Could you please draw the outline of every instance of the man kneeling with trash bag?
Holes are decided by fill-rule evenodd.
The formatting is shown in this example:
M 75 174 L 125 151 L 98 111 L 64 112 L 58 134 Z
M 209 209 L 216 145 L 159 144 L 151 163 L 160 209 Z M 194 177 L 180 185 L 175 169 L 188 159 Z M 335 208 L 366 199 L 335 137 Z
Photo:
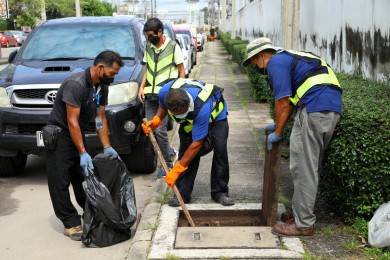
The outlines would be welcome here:
M 90 170 L 83 183 L 83 187 L 87 198 L 84 213 L 84 222 L 82 240 L 83 244 L 88 247 L 103 247 L 112 245 L 131 238 L 131 233 L 130 229 L 136 221 L 137 212 L 133 181 L 126 167 L 119 157 L 108 154 L 97 154 L 93 160 L 94 170 Z

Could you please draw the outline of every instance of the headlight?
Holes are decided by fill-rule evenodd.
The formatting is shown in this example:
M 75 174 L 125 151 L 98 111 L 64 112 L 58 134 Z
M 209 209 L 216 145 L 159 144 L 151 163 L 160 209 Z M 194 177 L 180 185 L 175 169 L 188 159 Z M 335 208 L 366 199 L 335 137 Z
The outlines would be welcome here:
M 137 95 L 138 89 L 138 83 L 136 82 L 125 82 L 127 83 L 123 83 L 109 86 L 108 105 L 115 105 L 120 104 L 127 103 L 135 99 Z
M 0 87 L 0 107 L 11 107 L 10 101 L 9 99 L 5 88 Z

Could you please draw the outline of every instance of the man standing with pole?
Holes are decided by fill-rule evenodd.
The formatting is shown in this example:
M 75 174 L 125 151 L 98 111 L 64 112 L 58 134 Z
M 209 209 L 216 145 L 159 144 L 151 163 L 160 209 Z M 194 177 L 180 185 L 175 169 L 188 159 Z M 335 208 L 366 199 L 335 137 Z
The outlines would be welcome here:
M 298 51 L 277 49 L 268 38 L 262 37 L 252 41 L 247 47 L 247 58 L 243 63 L 244 67 L 250 64 L 255 65 L 261 74 L 268 75 L 270 84 L 275 96 L 275 104 L 276 124 L 271 124 L 265 129 L 273 132 L 268 135 L 268 149 L 272 150 L 272 144 L 282 140 L 283 130 L 289 118 L 296 108 L 296 114 L 290 138 L 290 169 L 293 177 L 294 189 L 292 204 L 294 219 L 292 223 L 274 225 L 272 233 L 282 236 L 309 236 L 314 235 L 314 226 L 316 218 L 313 212 L 318 187 L 321 165 L 324 152 L 331 140 L 334 130 L 340 119 L 342 104 L 341 99 L 342 91 L 334 72 L 325 61 L 311 53 Z

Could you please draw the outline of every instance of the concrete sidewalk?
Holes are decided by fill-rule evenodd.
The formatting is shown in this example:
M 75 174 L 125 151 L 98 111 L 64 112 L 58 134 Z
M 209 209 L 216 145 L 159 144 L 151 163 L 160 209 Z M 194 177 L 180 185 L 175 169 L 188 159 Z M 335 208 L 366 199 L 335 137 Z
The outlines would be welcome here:
M 264 127 L 274 121 L 269 117 L 268 104 L 255 103 L 250 95 L 250 87 L 247 75 L 242 73 L 237 64 L 233 62 L 219 41 L 207 43 L 204 50 L 198 57 L 198 64 L 191 73 L 191 77 L 207 83 L 212 83 L 224 89 L 224 96 L 228 105 L 230 130 L 228 144 L 230 171 L 230 196 L 236 200 L 236 204 L 243 203 L 255 203 L 260 204 L 262 200 L 264 157 L 262 142 L 264 138 Z M 161 203 L 167 202 L 163 197 L 167 194 L 164 179 L 157 179 L 155 191 L 144 211 L 140 223 L 132 240 L 127 259 L 148 259 L 154 235 L 158 225 L 161 212 Z M 210 173 L 212 157 L 211 153 L 202 158 L 192 196 L 191 204 L 215 204 L 210 198 Z M 171 142 L 173 147 L 178 147 L 178 137 L 175 132 Z M 288 166 L 281 164 L 281 174 L 287 175 Z M 287 189 L 283 195 L 290 195 L 292 190 Z M 302 253 L 304 249 L 298 249 L 297 253 Z

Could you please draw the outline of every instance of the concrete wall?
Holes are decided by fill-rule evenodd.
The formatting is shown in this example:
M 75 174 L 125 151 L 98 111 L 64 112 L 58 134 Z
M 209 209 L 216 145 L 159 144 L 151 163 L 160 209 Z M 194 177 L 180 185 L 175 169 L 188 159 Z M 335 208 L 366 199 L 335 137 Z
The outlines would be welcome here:
M 255 0 L 236 9 L 236 32 L 238 37 L 249 40 L 263 36 L 271 38 L 275 45 L 290 49 L 310 51 L 321 56 L 337 71 L 354 72 L 376 80 L 381 80 L 390 75 L 390 0 Z M 231 33 L 231 17 L 226 18 L 226 31 Z

